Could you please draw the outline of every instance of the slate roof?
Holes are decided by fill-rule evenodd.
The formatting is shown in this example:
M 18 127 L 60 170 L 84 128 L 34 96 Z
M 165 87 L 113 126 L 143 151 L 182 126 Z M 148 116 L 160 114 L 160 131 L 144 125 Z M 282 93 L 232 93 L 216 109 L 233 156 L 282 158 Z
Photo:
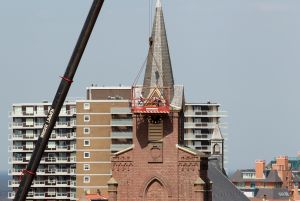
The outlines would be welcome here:
M 279 188 L 271 189 L 263 188 L 265 189 L 259 189 L 256 196 L 257 197 L 259 198 L 264 196 L 265 195 L 266 195 L 268 199 L 272 199 L 285 200 L 289 200 L 289 193 L 287 189 L 283 189 Z
M 144 78 L 144 86 L 151 87 L 155 86 L 166 87 L 174 87 L 174 81 L 170 56 L 164 19 L 163 14 L 163 10 L 159 1 L 156 6 L 156 11 L 152 30 L 152 34 L 150 40 L 150 44 L 147 61 L 145 73 Z
M 156 8 L 155 16 L 153 24 L 151 37 L 149 43 L 150 43 L 147 60 L 146 68 L 145 72 L 143 85 L 146 89 L 143 89 L 144 97 L 147 97 L 151 91 L 147 87 L 169 88 L 170 90 L 169 95 L 171 110 L 181 110 L 184 103 L 184 95 L 183 86 L 179 85 L 174 86 L 174 81 L 171 62 L 168 44 L 166 31 L 164 19 L 162 6 L 160 1 L 157 1 Z
M 275 170 L 271 170 L 265 171 L 265 174 L 266 178 L 262 179 L 246 179 L 242 178 L 242 172 L 255 172 L 255 170 L 250 169 L 248 170 L 238 170 L 234 173 L 230 179 L 233 182 L 243 182 L 247 181 L 251 182 L 252 181 L 271 182 L 282 182 L 282 181 L 278 175 L 277 171 Z
M 217 140 L 223 140 L 224 139 L 222 135 L 218 124 L 215 126 L 215 127 L 211 138 Z
M 231 182 L 222 172 L 216 165 L 213 161 L 209 161 L 208 171 L 208 175 L 209 179 L 213 182 L 212 189 L 212 201 L 249 201 L 249 199 Z

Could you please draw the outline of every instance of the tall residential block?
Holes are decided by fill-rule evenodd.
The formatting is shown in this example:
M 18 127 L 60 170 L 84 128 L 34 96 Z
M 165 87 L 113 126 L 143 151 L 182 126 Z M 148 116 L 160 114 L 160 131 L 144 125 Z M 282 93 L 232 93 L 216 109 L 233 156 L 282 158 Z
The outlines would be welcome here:
M 57 122 L 51 135 L 51 137 L 44 154 L 28 195 L 27 200 L 76 200 L 75 192 L 76 146 L 76 113 L 75 102 L 66 102 L 63 106 Z M 40 134 L 47 115 L 50 104 L 46 102 L 41 103 L 21 104 L 13 104 L 10 114 L 11 120 L 9 127 L 10 132 L 9 135 L 10 146 L 9 144 L 9 163 L 11 167 L 8 172 L 12 179 L 8 181 L 8 185 L 11 189 L 8 196 L 11 199 L 13 199 L 23 173 L 22 173 L 29 161 L 37 139 Z
M 77 116 L 77 145 L 76 156 L 77 160 L 76 175 L 76 191 L 79 198 L 87 193 L 88 194 L 98 193 L 103 194 L 107 194 L 107 182 L 111 176 L 111 154 L 130 146 L 132 143 L 132 118 L 130 108 L 130 103 L 129 99 L 131 88 L 129 87 L 89 87 L 87 90 L 87 100 L 79 100 L 76 102 Z

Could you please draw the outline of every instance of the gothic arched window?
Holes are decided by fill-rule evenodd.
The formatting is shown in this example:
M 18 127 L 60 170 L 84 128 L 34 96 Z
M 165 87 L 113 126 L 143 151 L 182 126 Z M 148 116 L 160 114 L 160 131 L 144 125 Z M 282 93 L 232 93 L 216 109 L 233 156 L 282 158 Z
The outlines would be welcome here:
M 215 144 L 213 148 L 213 154 L 220 154 L 221 150 L 220 149 L 220 145 L 219 144 Z

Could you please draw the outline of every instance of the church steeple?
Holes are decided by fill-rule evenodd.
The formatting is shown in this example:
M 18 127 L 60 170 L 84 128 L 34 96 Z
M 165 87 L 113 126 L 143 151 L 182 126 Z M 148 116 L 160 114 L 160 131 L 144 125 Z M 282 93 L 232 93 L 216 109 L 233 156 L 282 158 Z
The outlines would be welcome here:
M 166 31 L 165 26 L 161 1 L 157 0 L 156 7 L 156 11 L 152 30 L 152 34 L 149 40 L 150 45 L 148 54 L 148 58 L 146 68 L 143 85 L 146 87 L 170 87 L 172 91 L 174 84 L 174 82 L 170 57 L 169 51 Z

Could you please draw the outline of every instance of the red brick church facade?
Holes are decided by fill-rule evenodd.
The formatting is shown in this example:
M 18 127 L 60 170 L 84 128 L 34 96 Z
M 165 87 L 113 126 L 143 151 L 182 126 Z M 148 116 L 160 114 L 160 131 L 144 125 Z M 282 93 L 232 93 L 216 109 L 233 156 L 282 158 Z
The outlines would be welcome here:
M 132 94 L 143 94 L 147 102 L 133 108 L 133 145 L 129 148 L 115 154 L 112 158 L 112 177 L 108 183 L 109 201 L 211 201 L 211 183 L 207 177 L 208 163 L 208 157 L 194 150 L 183 146 L 183 134 L 184 118 L 183 114 L 184 96 L 183 86 L 174 85 L 173 77 L 164 23 L 162 10 L 160 1 L 158 0 L 156 7 L 156 13 L 150 45 L 148 58 L 144 80 L 144 83 L 139 92 L 135 92 Z M 158 100 L 162 103 L 151 105 L 150 100 Z M 164 89 L 169 89 L 169 93 L 165 93 Z

